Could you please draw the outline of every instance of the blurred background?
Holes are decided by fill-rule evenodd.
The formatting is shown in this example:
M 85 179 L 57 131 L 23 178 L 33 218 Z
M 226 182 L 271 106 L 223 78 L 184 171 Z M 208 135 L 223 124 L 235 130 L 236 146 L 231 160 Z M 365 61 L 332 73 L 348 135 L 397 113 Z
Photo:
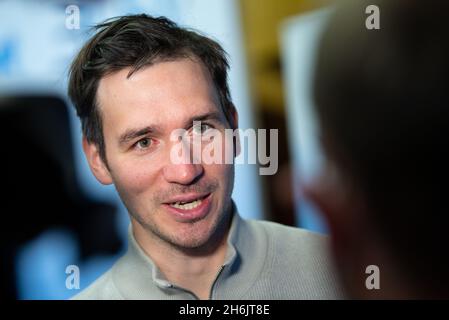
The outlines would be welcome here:
M 321 163 L 321 154 L 317 144 L 314 117 L 310 109 L 310 86 L 317 41 L 326 18 L 332 8 L 332 0 L 133 0 L 127 1 L 105 0 L 73 1 L 51 0 L 0 0 L 0 129 L 3 146 L 0 167 L 3 172 L 1 195 L 2 228 L 0 245 L 1 263 L 0 267 L 1 299 L 67 299 L 79 292 L 109 268 L 127 250 L 126 238 L 129 218 L 113 187 L 100 185 L 92 175 L 82 153 L 80 124 L 66 95 L 68 70 L 71 61 L 84 43 L 92 35 L 88 28 L 110 17 L 132 13 L 143 13 L 166 16 L 181 25 L 193 28 L 217 40 L 230 55 L 230 87 L 233 100 L 238 110 L 240 128 L 279 129 L 279 170 L 274 176 L 260 176 L 257 165 L 237 165 L 233 197 L 242 216 L 246 218 L 265 219 L 325 233 L 326 227 L 315 209 L 300 196 L 299 183 L 313 177 Z M 79 266 L 81 289 L 65 287 L 72 265 Z

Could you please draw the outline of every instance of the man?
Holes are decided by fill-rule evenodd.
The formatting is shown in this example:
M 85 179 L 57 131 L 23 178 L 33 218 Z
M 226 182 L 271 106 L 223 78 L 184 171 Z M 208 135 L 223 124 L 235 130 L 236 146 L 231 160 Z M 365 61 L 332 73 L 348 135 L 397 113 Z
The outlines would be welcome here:
M 358 298 L 449 298 L 447 245 L 449 241 L 449 210 L 447 201 L 449 170 L 449 90 L 448 86 L 449 70 L 449 34 L 447 26 L 449 7 L 447 2 L 408 0 L 388 1 L 358 0 L 343 4 L 331 18 L 320 45 L 315 82 L 316 109 L 321 127 L 321 136 L 328 163 L 320 180 L 306 188 L 306 193 L 319 206 L 329 222 L 334 252 L 342 279 L 350 296 Z M 380 29 L 367 29 L 365 23 L 368 16 L 365 11 L 369 5 L 376 5 L 380 12 Z
M 333 299 L 341 295 L 329 266 L 324 237 L 304 231 L 267 222 L 246 221 L 240 218 L 231 199 L 234 179 L 234 167 L 232 163 L 203 163 L 191 150 L 196 137 L 208 144 L 217 142 L 215 152 L 231 150 L 232 159 L 238 151 L 231 140 L 222 138 L 225 134 L 209 136 L 211 130 L 222 134 L 225 129 L 237 129 L 237 112 L 231 100 L 227 84 L 227 63 L 223 49 L 215 42 L 194 32 L 183 29 L 164 18 L 155 18 L 145 15 L 131 15 L 110 20 L 98 26 L 98 32 L 81 50 L 71 67 L 69 93 L 82 123 L 84 151 L 93 174 L 103 184 L 114 184 L 130 215 L 129 250 L 111 269 L 76 298 L 85 299 Z M 188 139 L 173 139 L 173 132 L 184 131 Z M 178 161 L 174 148 L 181 153 L 184 161 Z

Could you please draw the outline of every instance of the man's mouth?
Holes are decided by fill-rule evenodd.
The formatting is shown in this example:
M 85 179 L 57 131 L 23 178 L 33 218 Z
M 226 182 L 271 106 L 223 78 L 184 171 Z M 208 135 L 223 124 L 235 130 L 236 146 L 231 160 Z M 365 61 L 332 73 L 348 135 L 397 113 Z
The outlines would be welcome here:
M 197 199 L 193 201 L 187 202 L 179 202 L 181 201 L 168 204 L 172 207 L 183 210 L 191 210 L 196 208 L 201 205 L 201 204 L 203 200 L 201 197 L 201 199 Z
M 210 209 L 211 205 L 211 193 L 207 194 L 193 194 L 181 195 L 173 198 L 164 204 L 168 210 L 167 212 L 171 214 L 177 220 L 181 222 L 189 222 L 201 219 L 205 217 L 208 213 Z

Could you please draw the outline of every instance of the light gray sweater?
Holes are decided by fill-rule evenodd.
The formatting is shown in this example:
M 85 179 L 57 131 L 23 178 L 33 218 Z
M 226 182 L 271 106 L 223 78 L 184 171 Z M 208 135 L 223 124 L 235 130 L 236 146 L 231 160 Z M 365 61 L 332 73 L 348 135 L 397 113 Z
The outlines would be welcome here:
M 328 254 L 328 244 L 327 237 L 300 229 L 281 225 L 273 222 L 244 220 L 235 212 L 228 238 L 228 248 L 226 261 L 217 275 L 210 294 L 210 299 L 246 299 L 250 300 L 279 299 L 338 299 L 344 297 L 340 288 Z M 75 299 L 197 299 L 194 294 L 167 281 L 159 270 L 137 243 L 130 227 L 128 252 L 116 262 L 114 266 L 86 289 L 74 297 Z

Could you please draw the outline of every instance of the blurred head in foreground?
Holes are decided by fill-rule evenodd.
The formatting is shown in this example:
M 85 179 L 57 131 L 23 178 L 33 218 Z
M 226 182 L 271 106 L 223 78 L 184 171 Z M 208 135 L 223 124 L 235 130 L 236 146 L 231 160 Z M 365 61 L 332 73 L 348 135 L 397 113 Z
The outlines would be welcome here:
M 314 82 L 314 95 L 322 143 L 327 160 L 322 176 L 312 185 L 306 187 L 306 193 L 318 206 L 327 219 L 332 236 L 334 252 L 342 279 L 353 298 L 430 298 L 449 297 L 449 281 L 446 275 L 449 268 L 449 256 L 447 252 L 449 241 L 449 206 L 447 199 L 449 168 L 449 58 L 449 29 L 446 24 L 449 19 L 449 6 L 447 2 L 407 0 L 387 1 L 343 1 L 332 16 L 320 44 Z M 376 5 L 380 12 L 379 29 L 368 29 L 365 22 L 371 15 L 364 10 L 370 5 Z M 367 266 L 379 267 L 375 272 Z M 375 273 L 379 276 L 375 281 L 371 276 Z M 373 280 L 377 288 L 372 289 Z

